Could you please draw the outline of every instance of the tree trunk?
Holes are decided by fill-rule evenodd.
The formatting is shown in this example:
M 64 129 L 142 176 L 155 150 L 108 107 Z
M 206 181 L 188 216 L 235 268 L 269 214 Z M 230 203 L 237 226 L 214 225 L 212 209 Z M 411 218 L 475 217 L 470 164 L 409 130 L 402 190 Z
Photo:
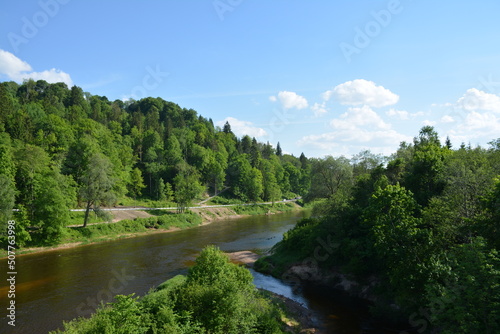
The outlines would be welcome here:
M 91 201 L 88 201 L 87 204 L 85 214 L 84 222 L 83 227 L 86 227 L 87 225 L 89 214 L 90 209 L 91 205 Z

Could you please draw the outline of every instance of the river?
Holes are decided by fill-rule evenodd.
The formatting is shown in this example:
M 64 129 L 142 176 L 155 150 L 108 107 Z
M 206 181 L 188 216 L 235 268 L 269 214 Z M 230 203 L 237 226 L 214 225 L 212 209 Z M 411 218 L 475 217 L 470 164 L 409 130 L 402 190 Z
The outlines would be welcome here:
M 186 273 L 187 268 L 191 266 L 202 248 L 209 244 L 214 244 L 227 252 L 246 250 L 261 251 L 270 248 L 282 238 L 282 234 L 293 226 L 302 217 L 303 211 L 265 216 L 256 216 L 218 221 L 211 224 L 170 233 L 160 233 L 47 252 L 24 255 L 17 258 L 16 307 L 16 325 L 15 329 L 7 324 L 6 307 L 8 302 L 6 280 L 2 280 L 0 301 L 2 306 L 0 333 L 46 333 L 61 327 L 63 321 L 90 314 L 100 301 L 109 302 L 115 294 L 132 294 L 143 295 L 152 288 L 177 274 Z M 279 293 L 295 300 L 310 308 L 317 317 L 318 324 L 330 333 L 360 333 L 359 316 L 352 308 L 343 306 L 330 298 L 309 289 L 294 289 L 281 281 L 268 276 L 253 272 L 255 285 Z M 0 271 L 7 273 L 6 260 L 1 260 Z

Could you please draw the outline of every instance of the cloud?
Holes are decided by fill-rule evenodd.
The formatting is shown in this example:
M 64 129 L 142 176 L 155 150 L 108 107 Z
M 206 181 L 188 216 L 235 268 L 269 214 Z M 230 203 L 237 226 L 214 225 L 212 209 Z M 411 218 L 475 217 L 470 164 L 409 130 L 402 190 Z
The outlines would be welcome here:
M 314 104 L 311 108 L 311 109 L 314 113 L 315 116 L 318 117 L 327 113 L 326 104 L 325 102 L 324 102 L 320 104 L 318 103 L 314 103 Z
M 333 119 L 330 124 L 334 129 L 343 130 L 355 130 L 359 127 L 366 126 L 370 128 L 380 129 L 387 130 L 391 128 L 390 124 L 384 122 L 381 117 L 368 106 L 365 105 L 361 107 L 355 107 L 349 108 L 347 112 L 341 115 L 340 118 Z
M 480 110 L 500 112 L 500 97 L 494 94 L 487 93 L 479 90 L 475 88 L 470 88 L 472 89 L 467 90 L 465 94 L 456 102 L 456 106 L 464 110 L 469 111 L 475 111 Z
M 336 118 L 331 120 L 330 125 L 334 131 L 321 134 L 316 134 L 302 137 L 297 143 L 299 146 L 303 146 L 328 152 L 329 154 L 338 155 L 340 154 L 351 155 L 355 154 L 364 149 L 369 149 L 377 153 L 389 154 L 395 151 L 401 141 L 411 141 L 411 137 L 406 136 L 395 131 L 390 124 L 385 122 L 377 113 L 368 106 L 365 105 L 361 107 L 352 107 L 345 113 Z
M 228 117 L 221 121 L 216 122 L 216 126 L 217 125 L 222 127 L 226 122 L 229 122 L 232 132 L 236 135 L 240 137 L 246 135 L 257 138 L 262 137 L 267 135 L 267 133 L 264 129 L 254 126 L 252 122 L 239 120 L 233 117 Z
M 70 86 L 74 86 L 70 75 L 60 70 L 54 68 L 40 72 L 34 72 L 31 66 L 27 62 L 23 61 L 11 53 L 0 49 L 0 76 L 5 76 L 9 79 L 21 83 L 24 79 L 44 80 L 50 83 L 63 82 Z
M 381 86 L 377 86 L 374 82 L 362 79 L 357 79 L 355 80 L 346 82 L 335 87 L 334 88 L 323 93 L 323 99 L 327 101 L 334 98 L 344 105 L 367 105 L 371 107 L 382 107 L 396 104 L 400 97 L 389 90 Z
M 299 95 L 294 92 L 284 91 L 280 91 L 277 97 L 275 96 L 271 96 L 270 95 L 269 100 L 273 102 L 279 101 L 284 109 L 290 109 L 295 108 L 300 110 L 308 107 L 308 103 L 306 99 L 302 96 Z
M 419 116 L 423 116 L 425 114 L 422 111 L 414 113 L 409 113 L 408 111 L 402 110 L 397 110 L 393 108 L 392 108 L 385 112 L 385 114 L 391 117 L 400 119 L 401 120 L 409 120 Z

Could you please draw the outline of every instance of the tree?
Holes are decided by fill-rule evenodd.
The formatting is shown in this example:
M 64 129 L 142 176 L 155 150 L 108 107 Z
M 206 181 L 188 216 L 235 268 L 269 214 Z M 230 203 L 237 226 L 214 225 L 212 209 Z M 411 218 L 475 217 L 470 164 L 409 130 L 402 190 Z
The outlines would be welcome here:
M 279 141 L 277 144 L 276 150 L 276 154 L 279 158 L 280 157 L 283 155 L 281 147 Z
M 281 191 L 276 176 L 275 169 L 271 161 L 263 160 L 261 163 L 262 180 L 263 190 L 263 199 L 266 201 L 270 201 L 274 202 L 281 199 Z
M 103 204 L 111 204 L 116 199 L 112 190 L 115 182 L 112 176 L 112 167 L 108 158 L 101 153 L 96 153 L 90 157 L 89 162 L 80 180 L 80 197 L 86 203 L 85 208 L 85 215 L 83 227 L 86 227 L 88 221 L 90 209 L 93 207 L 94 211 L 98 212 L 99 206 Z
M 349 162 L 349 160 L 344 157 L 334 158 L 332 156 L 328 156 L 323 159 L 314 159 L 312 163 L 312 177 L 310 189 L 307 195 L 307 199 L 310 200 L 317 198 L 330 198 L 341 202 L 346 200 L 353 182 L 353 169 Z
M 444 163 L 445 157 L 450 151 L 446 148 L 441 147 L 438 135 L 431 126 L 424 126 L 420 131 L 419 136 L 414 138 L 414 150 L 407 176 L 405 180 L 405 186 L 414 193 L 417 201 L 420 205 L 426 206 L 432 197 L 440 195 L 444 189 L 445 184 L 444 177 Z
M 0 174 L 0 226 L 1 230 L 0 235 L 3 235 L 7 230 L 7 222 L 11 219 L 13 212 L 15 201 L 16 190 L 13 182 L 11 178 L 4 174 Z
M 182 164 L 179 168 L 179 172 L 175 178 L 174 178 L 175 196 L 178 208 L 178 212 L 182 213 L 192 200 L 199 196 L 204 189 L 199 180 L 199 176 L 197 170 L 193 167 L 187 164 Z
M 469 243 L 454 247 L 446 256 L 447 260 L 441 268 L 444 272 L 442 280 L 430 283 L 426 288 L 427 297 L 429 301 L 431 321 L 443 334 L 470 333 L 500 333 L 500 257 L 496 249 L 489 249 L 482 238 L 475 238 Z
M 373 240 L 374 250 L 378 256 L 378 262 L 384 265 L 383 271 L 388 276 L 390 285 L 403 305 L 412 302 L 418 302 L 415 297 L 419 295 L 427 281 L 426 258 L 430 256 L 426 251 L 429 244 L 426 232 L 419 229 L 421 220 L 415 216 L 419 208 L 411 192 L 397 184 L 393 185 L 388 185 L 384 188 L 378 188 L 371 197 L 368 207 L 364 211 L 362 221 L 369 227 Z
M 39 184 L 36 189 L 35 210 L 35 222 L 40 228 L 41 238 L 45 243 L 52 244 L 56 244 L 60 239 L 64 233 L 65 226 L 69 220 L 69 209 L 75 196 L 65 191 L 65 186 L 68 186 L 64 176 L 60 174 L 57 170 L 51 170 L 43 175 L 40 175 L 37 184 Z
M 129 190 L 130 193 L 133 197 L 135 201 L 137 197 L 138 197 L 142 195 L 142 190 L 146 187 L 144 184 L 141 170 L 137 167 L 132 170 L 130 179 Z

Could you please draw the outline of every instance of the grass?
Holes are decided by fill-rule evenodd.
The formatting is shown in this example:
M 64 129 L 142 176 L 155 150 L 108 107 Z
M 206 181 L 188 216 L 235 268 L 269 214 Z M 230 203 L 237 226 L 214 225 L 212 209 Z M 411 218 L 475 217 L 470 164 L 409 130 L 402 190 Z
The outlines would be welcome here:
M 156 215 L 148 218 L 137 218 L 133 220 L 124 220 L 115 223 L 91 225 L 86 227 L 74 227 L 68 228 L 60 243 L 69 243 L 78 242 L 89 243 L 101 240 L 115 239 L 120 236 L 137 233 L 146 232 L 152 230 L 168 230 L 174 228 L 186 228 L 200 225 L 202 221 L 201 217 L 193 213 L 189 212 L 180 214 L 176 214 L 166 211 L 162 214 L 157 209 Z

